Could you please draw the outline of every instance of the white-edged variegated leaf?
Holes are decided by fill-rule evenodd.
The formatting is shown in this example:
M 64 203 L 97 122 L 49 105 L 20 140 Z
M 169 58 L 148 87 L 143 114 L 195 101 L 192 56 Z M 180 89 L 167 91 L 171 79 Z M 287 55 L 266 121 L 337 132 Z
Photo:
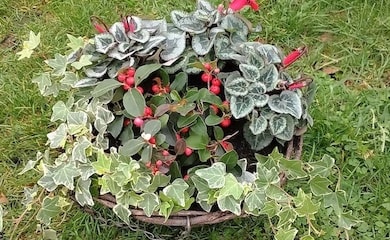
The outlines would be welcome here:
M 260 70 L 260 75 L 259 82 L 263 83 L 266 87 L 267 92 L 268 91 L 270 91 L 274 90 L 277 85 L 279 81 L 278 75 L 279 76 L 277 68 L 273 65 L 266 65 L 265 67 Z
M 79 177 L 75 190 L 75 197 L 78 203 L 82 206 L 88 205 L 89 206 L 93 206 L 94 204 L 94 202 L 92 196 L 90 192 L 91 179 L 83 180 L 80 178 Z
M 228 196 L 233 196 L 234 199 L 238 200 L 240 199 L 243 192 L 244 192 L 244 188 L 242 184 L 237 181 L 236 177 L 231 173 L 227 173 L 229 174 L 225 175 L 225 185 L 220 189 L 220 193 L 218 197 L 218 199 L 224 198 Z
M 185 206 L 185 192 L 189 187 L 189 185 L 181 178 L 177 178 L 171 184 L 167 186 L 163 189 L 163 193 L 167 196 L 173 199 L 174 202 L 183 207 Z
M 62 76 L 66 72 L 66 68 L 68 63 L 67 57 L 60 54 L 56 53 L 54 59 L 51 59 L 45 60 L 45 63 L 50 66 L 53 70 L 52 71 L 53 75 L 58 76 Z
M 275 115 L 270 118 L 269 127 L 271 131 L 272 134 L 275 135 L 281 134 L 286 128 L 287 126 L 287 119 L 284 115 L 280 114 L 276 115 Z
M 110 111 L 98 105 L 96 113 L 96 118 L 94 124 L 94 126 L 98 132 L 105 132 L 107 129 L 108 124 L 112 122 L 115 118 L 114 114 Z
M 86 129 L 86 125 L 88 120 L 88 114 L 82 111 L 77 111 L 79 112 L 69 112 L 67 116 L 67 122 L 69 134 L 73 135 L 82 132 Z
M 174 25 L 179 29 L 183 31 L 192 33 L 197 34 L 201 33 L 207 30 L 207 28 L 206 23 L 201 21 L 197 19 L 191 14 L 186 13 L 181 11 L 179 11 L 173 10 L 175 11 L 171 11 L 171 19 Z
M 88 160 L 86 154 L 86 149 L 90 147 L 92 145 L 90 141 L 84 136 L 82 136 L 78 141 L 74 143 L 74 146 L 72 152 L 72 159 L 73 161 L 77 161 L 83 163 L 87 163 Z
M 90 78 L 99 78 L 104 76 L 107 72 L 107 65 L 98 65 L 96 66 L 84 69 L 85 74 Z
M 173 31 L 166 33 L 164 36 L 166 37 L 164 50 L 160 53 L 161 58 L 165 61 L 169 61 L 170 60 L 175 59 L 181 55 L 184 52 L 186 44 L 185 45 L 186 37 L 186 33 L 181 31 Z
M 153 49 L 161 46 L 162 44 L 166 39 L 166 37 L 164 36 L 152 36 L 148 39 L 150 40 L 143 45 L 143 49 L 137 52 L 136 54 L 143 55 L 150 54 Z
M 127 206 L 120 204 L 118 204 L 113 207 L 113 212 L 123 221 L 127 224 L 130 224 L 130 222 L 129 218 L 131 214 L 131 212 Z
M 259 210 L 263 208 L 266 201 L 266 196 L 264 191 L 259 189 L 255 189 L 247 195 L 245 199 L 245 202 L 248 207 L 249 211 Z
M 227 196 L 227 197 L 219 199 L 217 201 L 218 206 L 221 211 L 228 211 L 233 213 L 238 216 L 239 215 L 241 214 L 241 201 L 234 199 L 234 197 L 232 196 Z
M 249 95 L 254 101 L 256 107 L 263 107 L 266 105 L 267 105 L 269 99 L 269 95 L 265 94 L 266 90 L 266 89 L 265 85 L 259 82 L 255 82 L 255 83 L 250 84 L 248 88 L 249 90 Z
M 124 26 L 122 22 L 116 22 L 110 27 L 109 31 L 114 37 L 116 41 L 120 43 L 125 42 L 129 42 L 129 40 L 126 34 Z
M 54 171 L 53 172 L 53 179 L 56 185 L 63 185 L 69 189 L 69 190 L 73 190 L 74 188 L 74 178 L 80 176 L 80 174 L 79 170 L 72 161 L 68 163 L 63 163 L 56 167 Z
M 115 47 L 113 48 L 109 51 L 107 55 L 112 58 L 119 59 L 117 60 L 122 60 L 126 58 L 131 56 L 132 55 L 131 51 L 130 53 L 124 53 L 119 50 L 118 47 Z
M 221 33 L 225 31 L 221 28 L 216 27 L 212 29 L 211 28 L 210 34 L 207 32 L 202 33 L 194 35 L 192 39 L 192 47 L 195 52 L 199 55 L 205 55 L 210 51 L 213 46 L 218 33 Z
M 109 33 L 103 33 L 96 35 L 94 40 L 96 47 L 96 51 L 101 53 L 105 54 L 113 47 L 117 44 L 115 41 L 114 37 Z
M 77 70 L 83 69 L 82 68 L 87 66 L 92 65 L 91 59 L 92 55 L 82 55 L 79 59 L 79 60 L 72 63 L 71 66 L 75 68 Z
M 222 21 L 220 26 L 226 30 L 227 32 L 234 33 L 239 33 L 239 35 L 247 36 L 248 34 L 248 28 L 246 25 L 240 18 L 233 14 L 228 14 Z
M 258 80 L 260 76 L 260 72 L 258 68 L 258 67 L 252 65 L 246 64 L 240 64 L 239 67 L 242 73 L 243 73 L 243 77 L 248 81 L 251 82 L 256 82 L 256 80 Z
M 250 96 L 246 95 L 247 96 L 232 96 L 230 101 L 231 103 L 230 107 L 232 112 L 232 115 L 237 119 L 242 118 L 248 115 L 254 108 L 254 101 Z
M 128 37 L 132 40 L 139 42 L 143 44 L 147 42 L 150 38 L 150 33 L 146 30 L 143 29 L 139 31 L 134 33 L 130 32 L 128 33 Z
M 52 218 L 56 216 L 61 212 L 61 208 L 59 203 L 60 199 L 60 197 L 58 196 L 52 197 L 46 196 L 43 200 L 42 205 L 36 217 L 37 219 L 38 220 L 47 225 L 49 225 L 51 221 Z
M 82 79 L 76 82 L 73 87 L 76 88 L 90 87 L 93 86 L 97 85 L 98 81 L 96 78 L 86 78 Z
M 141 25 L 143 30 L 144 29 L 146 30 L 151 34 L 155 34 L 156 37 L 157 35 L 167 31 L 167 23 L 165 19 L 155 20 L 148 20 L 142 19 Z
M 287 141 L 291 140 L 294 134 L 295 126 L 294 120 L 292 116 L 285 114 L 287 115 L 283 115 L 286 119 L 287 120 L 286 124 L 286 128 L 280 133 L 279 134 L 275 134 L 276 137 L 282 140 Z
M 254 52 L 253 52 L 254 50 L 254 48 L 252 52 L 248 54 L 247 63 L 251 65 L 255 66 L 259 69 L 262 69 L 264 66 L 265 65 L 264 60 L 263 58 Z
M 224 177 L 226 173 L 226 166 L 224 163 L 220 162 L 216 162 L 210 167 L 198 170 L 194 173 L 201 178 L 207 181 L 209 188 L 220 188 L 224 186 L 225 184 L 225 179 Z
M 128 49 L 132 46 L 131 43 L 123 42 L 119 44 L 117 48 L 118 48 L 119 52 L 125 53 Z
M 245 79 L 241 77 L 236 77 L 238 78 L 230 79 L 228 80 L 230 81 L 226 81 L 225 86 L 225 90 L 230 94 L 234 96 L 244 96 L 248 94 L 248 88 L 249 84 Z
M 253 135 L 251 131 L 249 129 L 247 124 L 245 127 L 244 125 L 244 137 L 249 144 L 250 144 L 252 149 L 256 151 L 259 151 L 264 148 L 268 146 L 272 141 L 274 137 L 273 136 L 269 131 L 268 129 L 263 132 L 262 133 L 257 135 Z
M 89 162 L 88 164 L 79 164 L 78 167 L 80 171 L 80 174 L 81 172 L 80 178 L 85 181 L 85 180 L 89 179 L 92 175 L 96 173 L 96 172 Z
M 68 113 L 70 112 L 70 110 L 65 104 L 63 101 L 58 101 L 52 108 L 52 112 L 53 112 L 51 117 L 51 121 L 54 122 L 58 120 L 61 120 L 62 122 L 66 121 Z
M 60 81 L 61 84 L 67 86 L 71 86 L 73 87 L 75 83 L 79 80 L 78 75 L 75 74 L 75 73 L 67 71 L 66 73 L 65 71 L 65 75 Z
M 66 124 L 65 123 L 61 123 L 57 128 L 56 130 L 48 134 L 47 135 L 48 141 L 50 144 L 50 148 L 63 148 L 66 142 L 67 137 L 67 133 L 68 129 Z
M 50 78 L 50 74 L 48 73 L 44 73 L 32 79 L 32 82 L 37 84 L 41 94 L 44 95 L 46 91 L 46 89 L 52 85 L 51 79 Z
M 160 203 L 159 197 L 156 194 L 152 193 L 144 193 L 140 195 L 143 198 L 140 202 L 139 200 L 138 206 L 144 211 L 146 216 L 150 217 L 153 213 Z
M 210 212 L 213 206 L 213 204 L 210 204 L 206 201 L 197 201 L 197 202 L 201 207 L 204 211 L 209 212 Z
M 264 131 L 265 131 L 268 125 L 268 123 L 267 119 L 262 116 L 260 116 L 256 118 L 253 118 L 249 126 L 250 131 L 251 129 L 252 134 L 256 135 L 260 134 Z
M 268 44 L 260 44 L 256 49 L 264 58 L 267 62 L 268 64 L 272 64 L 281 63 L 282 60 L 280 55 L 281 55 L 280 51 L 275 46 Z
M 270 96 L 270 98 L 268 102 L 269 107 L 275 112 L 289 114 L 298 119 L 301 118 L 302 114 L 302 105 L 301 100 L 299 96 L 296 92 L 285 90 L 279 95 L 274 95 Z

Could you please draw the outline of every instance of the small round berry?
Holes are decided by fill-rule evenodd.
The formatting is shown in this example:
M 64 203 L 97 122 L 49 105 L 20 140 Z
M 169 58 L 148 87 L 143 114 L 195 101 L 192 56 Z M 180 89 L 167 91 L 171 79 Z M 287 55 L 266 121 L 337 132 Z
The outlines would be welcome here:
M 152 86 L 152 92 L 156 94 L 159 93 L 160 93 L 160 87 L 156 84 Z
M 214 71 L 215 74 L 219 74 L 220 73 L 220 69 L 219 68 L 215 68 Z
M 125 118 L 123 122 L 123 124 L 125 127 L 129 125 L 131 122 L 132 121 L 128 118 Z
M 134 77 L 135 73 L 135 68 L 132 67 L 130 68 L 126 71 L 126 74 L 130 77 Z
M 133 122 L 136 127 L 142 127 L 144 123 L 144 120 L 138 117 L 136 117 Z
M 210 105 L 210 109 L 216 114 L 218 114 L 219 110 L 219 108 L 215 105 Z
M 189 174 L 186 174 L 183 178 L 183 180 L 187 181 L 187 179 L 188 181 L 190 177 Z
M 206 70 L 209 71 L 213 68 L 212 67 L 210 63 L 204 63 L 203 65 Z
M 212 78 L 211 84 L 217 86 L 221 86 L 221 82 L 218 78 L 214 78 L 213 80 Z
M 159 167 L 160 167 L 164 164 L 163 163 L 161 160 L 157 160 L 156 162 L 156 166 Z
M 144 93 L 144 89 L 141 87 L 139 86 L 135 88 L 140 92 L 138 93 L 143 94 Z
M 147 106 L 144 108 L 144 115 L 145 117 L 150 116 L 154 115 L 153 114 L 153 112 L 151 108 Z
M 194 151 L 190 148 L 188 146 L 185 150 L 185 154 L 186 156 L 190 156 L 193 152 Z
M 207 82 L 206 83 L 211 81 L 213 77 L 212 76 L 210 73 L 204 73 L 201 75 L 201 79 L 203 82 Z
M 229 101 L 226 100 L 222 102 L 223 109 L 224 107 L 227 111 L 228 109 L 229 111 L 230 105 Z
M 126 80 L 127 76 L 126 74 L 122 73 L 118 74 L 118 78 L 117 76 L 118 81 L 123 82 Z
M 123 86 L 123 88 L 126 92 L 127 91 L 132 88 L 131 87 L 131 86 L 126 84 L 126 82 Z
M 185 127 L 181 129 L 180 132 L 183 133 L 187 133 L 189 131 L 189 127 Z
M 149 141 L 150 144 L 156 144 L 156 138 L 155 137 L 151 137 Z
M 220 123 L 221 127 L 226 128 L 230 126 L 231 124 L 231 119 L 230 118 L 226 118 Z
M 135 81 L 134 77 L 127 77 L 125 81 L 126 84 L 132 86 L 134 85 Z
M 144 165 L 148 168 L 151 168 L 152 164 L 151 162 L 148 162 Z
M 176 133 L 175 136 L 176 134 L 176 140 L 180 140 L 181 138 L 180 134 Z
M 218 95 L 221 91 L 220 87 L 215 85 L 212 85 L 210 88 L 210 92 L 214 93 L 214 94 Z
M 168 151 L 167 150 L 163 150 L 162 153 L 163 156 L 169 156 L 170 155 Z

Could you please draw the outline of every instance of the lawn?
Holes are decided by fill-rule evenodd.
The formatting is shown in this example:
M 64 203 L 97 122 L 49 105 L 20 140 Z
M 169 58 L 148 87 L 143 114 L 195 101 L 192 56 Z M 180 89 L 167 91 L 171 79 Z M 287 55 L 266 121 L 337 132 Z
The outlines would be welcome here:
M 324 153 L 334 157 L 342 173 L 341 187 L 346 190 L 348 207 L 362 222 L 347 233 L 331 226 L 326 212 L 320 214 L 318 221 L 325 233 L 320 239 L 390 239 L 390 57 L 390 1 L 384 0 L 320 0 L 270 0 L 261 2 L 261 11 L 256 13 L 249 11 L 244 13 L 251 21 L 261 23 L 264 31 L 252 37 L 281 47 L 286 52 L 305 44 L 309 49 L 308 55 L 292 67 L 291 71 L 296 73 L 303 72 L 313 76 L 318 86 L 317 94 L 311 112 L 315 121 L 313 127 L 305 134 L 303 161 L 319 159 Z M 0 234 L 0 239 L 42 239 L 35 218 L 36 208 L 25 213 L 22 203 L 24 187 L 31 186 L 40 177 L 36 174 L 18 175 L 28 160 L 35 158 L 36 150 L 45 150 L 46 134 L 55 126 L 49 120 L 54 99 L 43 98 L 39 93 L 37 86 L 31 82 L 32 77 L 46 67 L 43 61 L 53 57 L 54 53 L 66 51 L 66 34 L 77 36 L 91 36 L 95 32 L 88 22 L 91 15 L 99 16 L 108 23 L 113 23 L 122 15 L 132 14 L 152 18 L 167 16 L 172 9 L 192 10 L 195 0 L 145 0 L 109 1 L 87 0 L 83 1 L 39 0 L 25 1 L 2 0 L 0 7 L 0 70 L 0 134 L 0 201 L 6 213 L 4 217 L 4 232 Z M 54 227 L 63 239 L 145 239 L 152 236 L 142 233 L 146 230 L 161 238 L 172 239 L 187 235 L 181 228 L 171 228 L 139 224 L 140 231 L 133 231 L 137 224 L 131 229 L 121 228 L 119 222 L 110 212 L 102 210 L 105 220 L 111 217 L 114 221 L 98 221 L 76 206 L 70 213 L 54 221 Z M 266 219 L 259 217 L 251 217 L 217 225 L 192 229 L 189 239 L 272 239 L 272 232 Z M 18 61 L 15 53 L 21 50 L 23 40 L 27 39 L 30 30 L 41 33 L 41 45 L 30 59 Z

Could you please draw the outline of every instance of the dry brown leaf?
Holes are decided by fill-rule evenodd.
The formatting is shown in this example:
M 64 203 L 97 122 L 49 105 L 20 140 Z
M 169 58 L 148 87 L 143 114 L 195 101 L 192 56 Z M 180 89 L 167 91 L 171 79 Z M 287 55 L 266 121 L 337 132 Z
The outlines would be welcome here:
M 328 42 L 329 42 L 333 40 L 333 35 L 330 33 L 323 33 L 322 35 L 318 37 L 318 38 L 320 42 L 325 42 L 323 43 Z
M 4 193 L 0 193 L 0 204 L 7 204 L 9 202 L 7 198 Z
M 334 74 L 340 71 L 341 69 L 339 67 L 333 66 L 327 66 L 329 67 L 325 67 L 321 70 L 326 74 L 329 75 Z

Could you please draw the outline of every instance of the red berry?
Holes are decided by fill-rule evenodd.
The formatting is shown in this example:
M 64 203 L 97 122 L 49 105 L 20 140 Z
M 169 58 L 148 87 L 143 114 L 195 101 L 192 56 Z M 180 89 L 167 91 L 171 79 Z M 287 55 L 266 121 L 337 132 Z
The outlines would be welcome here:
M 183 133 L 187 133 L 189 131 L 189 127 L 185 127 L 181 129 L 180 132 Z
M 142 127 L 144 122 L 144 120 L 138 117 L 136 117 L 133 122 L 136 127 Z
M 214 73 L 217 74 L 221 73 L 220 72 L 220 70 L 221 69 L 218 68 L 214 69 Z
M 126 73 L 128 76 L 129 77 L 134 77 L 135 73 L 135 68 L 132 67 L 130 68 L 126 71 Z
M 183 178 L 186 182 L 190 177 L 187 173 Z
M 188 146 L 185 150 L 185 154 L 186 156 L 190 156 L 193 152 L 194 151 L 190 148 Z
M 140 92 L 138 93 L 143 94 L 144 93 L 144 89 L 141 87 L 139 86 L 135 88 Z
M 131 122 L 132 121 L 128 118 L 125 118 L 123 124 L 124 126 L 128 126 Z
M 220 123 L 221 127 L 226 128 L 230 126 L 231 124 L 231 119 L 230 118 L 226 118 Z
M 220 87 L 215 85 L 212 85 L 210 88 L 210 92 L 214 93 L 214 94 L 218 95 L 221 91 Z
M 170 155 L 168 151 L 167 150 L 163 150 L 162 153 L 163 156 L 169 156 Z
M 126 74 L 122 73 L 118 74 L 118 78 L 117 76 L 118 81 L 123 82 L 126 80 L 127 76 Z
M 212 67 L 210 63 L 204 63 L 203 65 L 206 70 L 209 71 L 213 68 Z
M 181 138 L 180 134 L 176 133 L 175 136 L 176 134 L 176 140 L 180 140 Z
M 164 164 L 163 163 L 161 160 L 157 160 L 156 162 L 156 166 L 159 167 L 160 167 Z
M 224 102 L 223 100 L 222 106 L 227 110 L 229 110 L 229 103 L 230 105 L 229 101 L 225 100 Z
M 148 168 L 151 168 L 152 165 L 151 162 L 148 162 L 144 165 Z
M 151 137 L 149 141 L 150 144 L 155 144 L 156 142 L 156 138 L 155 137 Z
M 219 108 L 215 105 L 210 105 L 210 109 L 216 114 L 218 114 L 219 110 Z
M 213 78 L 211 74 L 209 73 L 203 73 L 201 76 L 202 81 L 208 83 L 206 82 L 210 82 L 212 79 Z
M 127 91 L 132 87 L 130 86 L 125 83 L 123 86 L 123 89 Z
M 144 108 L 144 114 L 145 118 L 147 116 L 152 116 L 153 114 L 153 112 L 151 108 L 147 106 Z
M 214 80 L 213 78 L 211 84 L 217 86 L 221 86 L 221 82 L 218 78 L 214 78 Z
M 159 93 L 160 93 L 160 87 L 156 84 L 152 86 L 152 92 L 156 94 Z
M 134 77 L 127 77 L 125 81 L 126 84 L 132 86 L 134 85 L 135 81 Z

